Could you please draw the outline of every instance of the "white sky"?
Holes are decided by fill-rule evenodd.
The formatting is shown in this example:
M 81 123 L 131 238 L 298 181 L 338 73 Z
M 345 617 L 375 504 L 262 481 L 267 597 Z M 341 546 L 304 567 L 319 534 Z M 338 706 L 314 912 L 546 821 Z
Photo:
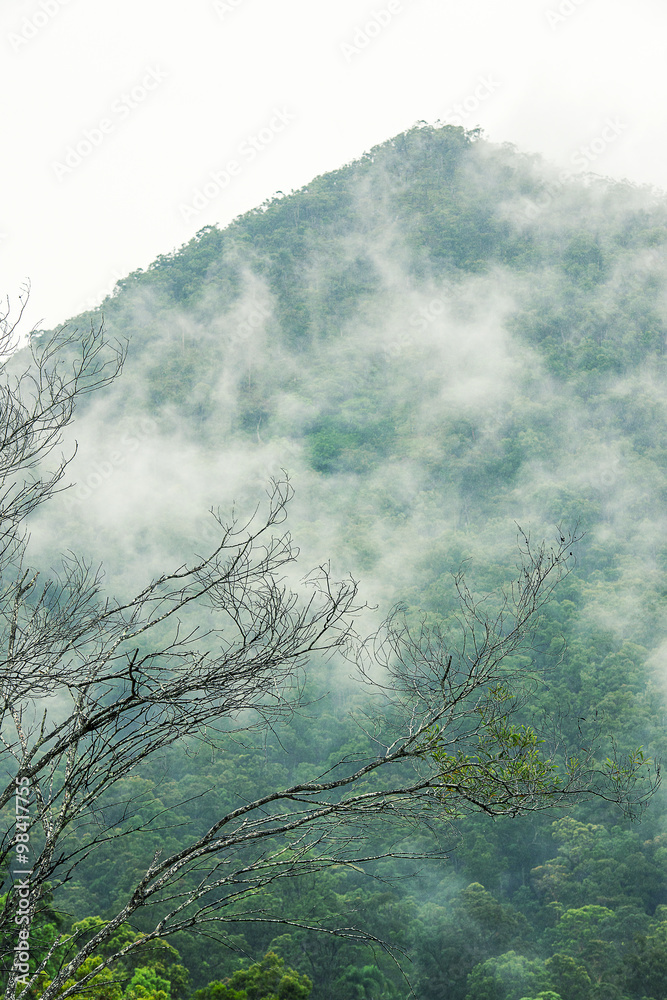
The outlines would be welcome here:
M 32 279 L 32 295 L 28 322 L 53 325 L 100 301 L 120 277 L 181 245 L 207 223 L 225 223 L 276 193 L 300 187 L 316 175 L 338 167 L 422 119 L 483 127 L 487 138 L 545 155 L 573 172 L 583 169 L 667 188 L 667 87 L 665 83 L 667 3 L 657 0 L 310 0 L 0 0 L 0 58 L 2 198 L 0 205 L 0 292 L 15 299 L 22 280 Z M 216 183 L 209 177 L 232 162 L 232 174 Z M 193 208 L 196 190 L 210 185 Z M 69 148 L 86 154 L 75 160 Z

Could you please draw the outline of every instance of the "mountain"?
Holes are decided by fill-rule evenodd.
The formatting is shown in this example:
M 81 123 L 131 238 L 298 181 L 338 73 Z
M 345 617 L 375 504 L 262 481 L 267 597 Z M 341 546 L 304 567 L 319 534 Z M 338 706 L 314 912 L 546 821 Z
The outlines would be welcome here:
M 538 539 L 562 530 L 583 533 L 572 572 L 545 611 L 534 661 L 545 669 L 546 684 L 533 694 L 533 708 L 562 718 L 566 736 L 586 741 L 604 724 L 625 751 L 638 744 L 659 758 L 665 746 L 667 419 L 667 203 L 661 193 L 592 175 L 563 176 L 542 161 L 459 128 L 419 125 L 292 194 L 272 199 L 222 230 L 207 226 L 185 246 L 122 280 L 98 310 L 72 319 L 73 328 L 103 321 L 109 338 L 129 339 L 130 353 L 123 379 L 83 404 L 72 431 L 80 446 L 70 470 L 76 483 L 31 523 L 33 543 L 47 566 L 66 546 L 105 562 L 110 587 L 122 590 L 207 544 L 209 507 L 252 510 L 271 476 L 287 470 L 296 491 L 288 523 L 301 550 L 300 571 L 331 558 L 335 573 L 359 576 L 363 597 L 385 613 L 400 601 L 414 620 L 445 622 L 455 606 L 452 576 L 463 566 L 475 595 L 492 591 L 513 578 L 518 526 Z M 580 805 L 571 814 L 490 825 L 479 818 L 463 822 L 450 867 L 384 892 L 341 879 L 310 887 L 307 906 L 351 906 L 384 925 L 414 958 L 419 997 L 521 999 L 549 989 L 563 999 L 660 997 L 667 988 L 660 952 L 667 924 L 665 801 L 658 796 L 642 826 L 630 827 L 602 803 Z M 269 945 L 315 981 L 315 997 L 403 996 L 401 981 L 385 962 L 343 950 L 324 956 L 321 944 L 290 932 L 276 939 L 249 930 L 243 946 L 258 960 Z M 348 724 L 326 717 L 295 724 L 292 749 L 272 763 L 296 774 L 319 737 L 330 748 Z M 67 904 L 80 918 L 111 903 L 102 871 L 83 868 Z M 197 987 L 230 970 L 229 959 L 205 959 L 192 941 L 179 944 Z M 169 763 L 174 802 L 211 769 L 182 757 Z M 250 781 L 259 759 L 249 752 L 224 780 Z

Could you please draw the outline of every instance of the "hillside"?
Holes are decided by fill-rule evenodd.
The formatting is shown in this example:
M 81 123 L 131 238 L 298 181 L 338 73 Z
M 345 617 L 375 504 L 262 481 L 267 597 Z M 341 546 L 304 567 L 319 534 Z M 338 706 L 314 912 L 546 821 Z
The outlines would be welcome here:
M 515 571 L 517 524 L 536 538 L 551 538 L 557 529 L 582 532 L 574 569 L 545 611 L 537 645 L 526 659 L 545 670 L 545 684 L 532 693 L 533 711 L 562 719 L 566 737 L 587 742 L 602 725 L 625 751 L 640 743 L 651 757 L 665 757 L 667 414 L 667 201 L 657 193 L 591 175 L 565 178 L 540 161 L 457 128 L 419 125 L 295 193 L 275 198 L 222 229 L 207 227 L 185 246 L 122 280 L 98 311 L 71 320 L 80 330 L 103 321 L 108 335 L 131 343 L 125 374 L 111 388 L 84 401 L 71 433 L 80 445 L 70 473 L 77 483 L 32 520 L 34 548 L 47 567 L 69 546 L 105 564 L 109 589 L 121 592 L 207 544 L 209 507 L 252 509 L 272 476 L 286 469 L 295 489 L 288 525 L 301 549 L 299 572 L 330 559 L 335 574 L 359 577 L 363 598 L 384 614 L 401 602 L 412 621 L 445 622 L 456 604 L 451 575 L 461 568 L 478 596 L 505 585 Z M 659 792 L 642 822 L 632 825 L 610 807 L 595 802 L 514 821 L 463 820 L 452 838 L 451 859 L 409 879 L 406 866 L 387 863 L 377 884 L 340 871 L 286 892 L 285 904 L 322 921 L 346 912 L 406 950 L 413 964 L 409 973 L 419 1000 L 531 1000 L 541 994 L 566 1000 L 661 1000 L 667 993 L 666 807 Z M 356 735 L 344 696 L 326 701 L 342 676 L 318 663 L 307 683 L 314 698 L 323 698 L 268 748 L 234 748 L 193 758 L 183 751 L 141 773 L 146 807 L 184 803 L 205 786 L 238 793 L 316 768 Z M 314 982 L 314 1000 L 407 997 L 405 982 L 387 957 L 295 930 L 248 925 L 233 932 L 247 966 L 271 949 Z M 106 877 L 112 855 L 83 862 L 56 902 L 79 920 L 108 910 L 121 888 Z M 231 974 L 240 958 L 185 936 L 175 942 L 195 990 Z M 208 809 L 177 806 L 184 827 L 210 821 Z M 121 857 L 128 880 L 137 863 L 131 836 Z M 190 996 L 175 974 L 166 996 Z

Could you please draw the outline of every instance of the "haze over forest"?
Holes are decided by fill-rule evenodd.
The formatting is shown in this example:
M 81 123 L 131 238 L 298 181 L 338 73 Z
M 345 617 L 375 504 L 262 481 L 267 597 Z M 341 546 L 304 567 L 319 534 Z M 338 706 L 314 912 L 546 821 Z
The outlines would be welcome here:
M 30 559 L 48 574 L 68 549 L 104 568 L 107 592 L 124 596 L 207 548 L 216 535 L 209 508 L 250 516 L 273 478 L 287 474 L 294 490 L 286 524 L 301 552 L 287 573 L 295 586 L 311 568 L 330 561 L 334 579 L 352 574 L 369 606 L 359 626 L 369 632 L 398 604 L 411 622 L 447 625 L 457 606 L 453 577 L 461 568 L 476 598 L 508 586 L 516 574 L 518 528 L 538 540 L 579 533 L 572 569 L 545 609 L 535 644 L 521 655 L 545 674 L 529 705 L 535 716 L 558 718 L 571 745 L 585 745 L 602 728 L 624 753 L 640 744 L 651 759 L 663 758 L 667 656 L 667 296 L 667 202 L 660 192 L 591 175 L 567 178 L 541 160 L 457 127 L 419 125 L 292 194 L 277 196 L 224 228 L 205 227 L 190 243 L 123 279 L 99 308 L 70 320 L 80 332 L 103 323 L 108 338 L 130 341 L 124 372 L 112 385 L 81 400 L 63 450 L 79 447 L 67 474 L 73 484 L 30 519 Z M 419 1000 L 660 1000 L 667 998 L 667 821 L 661 791 L 638 822 L 596 799 L 517 819 L 442 819 L 439 831 L 450 847 L 448 862 L 383 861 L 374 882 L 351 870 L 332 870 L 282 890 L 289 915 L 329 925 L 352 920 L 404 951 L 409 980 Z M 349 663 L 315 659 L 305 678 L 309 706 L 263 746 L 228 745 L 223 753 L 194 756 L 176 748 L 138 771 L 143 812 L 170 806 L 180 822 L 163 835 L 168 844 L 214 820 L 217 799 L 187 800 L 212 785 L 226 803 L 322 769 L 341 746 L 354 747 L 364 698 L 351 687 Z M 292 971 L 292 995 L 322 1000 L 396 1000 L 411 995 L 400 970 L 386 953 L 301 930 L 254 924 L 233 929 L 234 951 L 185 933 L 171 941 L 178 952 L 130 968 L 112 1000 L 240 1000 L 254 995 L 243 977 L 212 987 L 275 952 Z M 129 835 L 119 848 L 85 858 L 52 902 L 71 922 L 108 914 L 154 849 Z M 405 828 L 403 837 L 426 849 L 426 834 Z

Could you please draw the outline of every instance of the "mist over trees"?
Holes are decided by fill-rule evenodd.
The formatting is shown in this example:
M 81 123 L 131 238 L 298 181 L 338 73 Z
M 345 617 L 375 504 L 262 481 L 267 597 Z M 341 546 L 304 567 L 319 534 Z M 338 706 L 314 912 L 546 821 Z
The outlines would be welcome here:
M 198 843 L 220 818 L 242 815 L 280 789 L 309 797 L 308 784 L 372 759 L 381 719 L 397 724 L 350 681 L 351 664 L 317 657 L 299 677 L 304 710 L 234 742 L 229 726 L 207 734 L 205 746 L 167 740 L 160 754 L 114 777 L 114 798 L 96 805 L 82 796 L 60 884 L 58 861 L 44 867 L 45 897 L 34 930 L 43 957 L 60 932 L 93 942 L 65 995 L 77 995 L 76 977 L 89 976 L 93 997 L 198 999 L 309 994 L 314 997 L 406 997 L 409 989 L 392 959 L 354 933 L 343 939 L 313 929 L 359 928 L 410 956 L 406 967 L 417 997 L 534 1000 L 535 997 L 659 999 L 665 991 L 664 809 L 659 792 L 641 824 L 631 825 L 604 799 L 573 801 L 564 814 L 532 811 L 558 766 L 565 776 L 627 803 L 648 787 L 632 784 L 645 759 L 660 759 L 664 743 L 665 201 L 659 194 L 591 176 L 566 180 L 511 148 L 454 127 L 416 127 L 302 190 L 274 199 L 224 230 L 205 228 L 183 249 L 126 278 L 98 312 L 77 317 L 71 327 L 130 344 L 123 376 L 82 399 L 75 422 L 62 421 L 68 475 L 76 484 L 33 512 L 29 524 L 32 560 L 46 578 L 69 547 L 82 567 L 105 565 L 104 591 L 155 624 L 157 647 L 130 633 L 106 660 L 92 714 L 79 693 L 86 687 L 63 676 L 75 742 L 63 743 L 62 767 L 54 764 L 54 802 L 66 792 L 67 747 L 75 746 L 84 771 L 96 729 L 85 727 L 126 698 L 139 722 L 160 709 L 157 656 L 181 656 L 180 637 L 212 628 L 187 608 L 178 640 L 157 621 L 171 599 L 224 586 L 224 567 L 208 555 L 225 525 L 206 509 L 252 511 L 271 477 L 281 483 L 286 469 L 295 497 L 289 503 L 289 527 L 302 551 L 270 548 L 257 582 L 269 609 L 272 552 L 290 593 L 308 567 L 332 561 L 324 579 L 360 578 L 362 601 L 403 608 L 382 647 L 388 666 L 402 662 L 399 704 L 431 703 L 416 713 L 425 725 L 413 749 L 457 795 L 427 799 L 434 836 L 451 858 L 423 869 L 415 859 L 434 849 L 408 808 L 396 812 L 397 822 L 366 833 L 368 882 L 352 861 L 354 824 L 340 827 L 341 853 L 320 865 L 304 840 L 300 879 L 264 877 L 276 854 L 261 859 L 253 905 L 216 944 L 203 944 L 185 925 L 168 946 L 139 906 L 105 933 L 147 871 L 139 834 L 149 832 L 164 859 Z M 502 650 L 502 675 L 484 675 L 476 726 L 460 729 L 464 756 L 444 734 L 451 649 L 479 664 L 513 630 L 498 616 L 517 573 L 517 524 L 528 532 L 528 581 L 538 566 L 569 569 L 550 600 L 529 610 L 531 643 Z M 169 695 L 162 709 L 187 738 L 186 714 L 209 648 L 183 658 L 183 701 Z M 254 603 L 239 603 L 240 660 L 263 645 L 243 615 L 267 617 Z M 57 609 L 18 573 L 8 579 L 26 607 Z M 86 338 L 78 335 L 60 345 L 60 357 L 71 365 Z M 286 497 L 280 484 L 267 519 L 282 517 Z M 562 526 L 554 554 L 534 541 Z M 380 620 L 367 608 L 355 626 L 375 632 Z M 389 788 L 373 781 L 366 792 L 378 808 Z M 35 997 L 57 974 L 56 951 Z M 489 822 L 484 812 L 532 815 Z M 167 566 L 181 566 L 179 582 L 162 576 Z M 253 820 L 269 829 L 281 812 Z

